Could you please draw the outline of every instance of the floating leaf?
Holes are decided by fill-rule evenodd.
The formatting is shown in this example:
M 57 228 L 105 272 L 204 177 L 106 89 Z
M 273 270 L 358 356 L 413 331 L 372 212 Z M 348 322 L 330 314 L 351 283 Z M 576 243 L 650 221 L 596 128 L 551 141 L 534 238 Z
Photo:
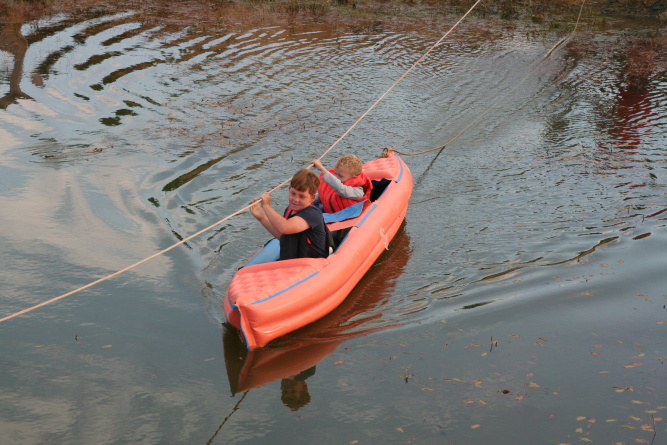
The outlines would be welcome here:
M 358 440 L 354 440 L 352 441 L 348 444 L 353 445 L 354 445 L 360 442 Z
M 583 433 L 583 429 L 580 427 L 576 429 L 575 432 L 579 434 Z
M 346 362 L 344 360 L 340 360 L 333 363 L 336 365 L 341 364 Z
M 421 388 L 421 390 L 426 391 L 432 391 L 435 389 L 425 387 L 423 388 Z
M 600 357 L 604 356 L 603 355 L 599 353 L 591 352 L 590 354 L 594 356 Z
M 397 427 L 396 430 L 399 432 L 403 433 L 404 431 L 401 427 Z
M 471 404 L 475 402 L 473 401 L 465 400 L 461 400 L 457 402 L 460 402 L 458 403 Z
M 481 400 L 479 400 L 479 403 L 483 405 L 487 405 L 487 403 L 485 401 Z
M 506 394 L 510 393 L 510 391 L 506 389 L 504 390 L 502 390 L 503 395 L 504 394 Z
M 641 421 L 642 419 L 638 417 L 634 416 L 630 416 L 630 418 L 636 421 Z
M 526 386 L 536 388 L 540 386 L 538 384 L 534 382 L 531 382 Z
M 486 352 L 484 352 L 480 354 L 482 357 L 486 356 L 489 354 Z
M 644 402 L 636 400 L 632 400 L 631 403 L 636 404 L 646 404 L 646 402 Z
M 580 440 L 583 441 L 588 442 L 592 442 L 592 440 L 584 437 L 581 437 Z
M 654 430 L 653 426 L 649 424 L 644 424 L 646 425 L 642 425 L 640 428 L 647 431 L 652 431 Z
M 578 416 L 576 420 L 579 421 L 584 420 L 588 417 L 582 416 Z
M 650 414 L 654 414 L 658 412 L 657 410 L 645 410 L 645 412 Z
M 616 419 L 607 419 L 606 422 L 615 422 L 618 420 Z
M 474 424 L 476 425 L 472 425 L 471 428 L 471 429 L 475 429 L 481 427 L 481 425 L 479 424 Z
M 509 335 L 514 338 L 520 338 L 520 335 L 513 334 Z
M 113 346 L 110 344 L 102 346 L 104 348 L 109 348 Z
M 643 439 L 635 439 L 635 442 L 640 443 L 651 443 L 647 440 Z

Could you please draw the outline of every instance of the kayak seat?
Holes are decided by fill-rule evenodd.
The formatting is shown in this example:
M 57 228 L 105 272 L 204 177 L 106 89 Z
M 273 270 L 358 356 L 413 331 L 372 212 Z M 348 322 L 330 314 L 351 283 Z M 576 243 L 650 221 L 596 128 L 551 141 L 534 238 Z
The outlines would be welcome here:
M 381 179 L 377 180 L 372 180 L 373 187 L 371 191 L 370 197 L 370 201 L 373 202 L 379 198 L 386 189 L 391 182 L 391 180 L 387 179 Z
M 333 251 L 334 253 L 344 240 L 346 236 L 349 232 L 351 228 L 352 227 L 348 227 L 346 228 L 345 228 L 333 231 L 330 232 L 331 235 L 333 240 Z

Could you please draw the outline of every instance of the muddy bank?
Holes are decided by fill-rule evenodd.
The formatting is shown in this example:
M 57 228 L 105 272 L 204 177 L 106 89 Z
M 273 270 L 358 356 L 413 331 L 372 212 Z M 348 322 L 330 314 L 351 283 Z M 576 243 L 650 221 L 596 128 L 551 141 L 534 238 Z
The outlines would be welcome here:
M 474 4 L 476 0 L 405 0 L 401 1 L 383 0 L 278 0 L 270 2 L 247 0 L 184 0 L 180 1 L 158 0 L 143 1 L 135 0 L 125 0 L 114 2 L 103 0 L 0 0 L 0 21 L 14 21 L 18 18 L 28 21 L 46 17 L 58 13 L 98 15 L 129 9 L 140 12 L 142 18 L 145 22 L 176 26 L 192 22 L 192 17 L 197 18 L 201 29 L 259 26 L 268 22 L 280 21 L 291 24 L 314 22 L 342 23 L 350 25 L 363 23 L 369 20 L 381 20 L 385 22 L 399 22 L 412 19 L 427 20 L 462 14 Z M 571 21 L 581 8 L 582 0 L 504 0 L 497 2 L 480 2 L 473 11 L 473 17 L 498 17 L 504 19 L 527 19 L 537 23 L 545 23 L 557 27 L 559 21 Z M 667 21 L 667 0 L 586 0 L 583 5 L 583 15 L 598 18 L 626 15 L 640 16 L 653 19 L 658 23 Z

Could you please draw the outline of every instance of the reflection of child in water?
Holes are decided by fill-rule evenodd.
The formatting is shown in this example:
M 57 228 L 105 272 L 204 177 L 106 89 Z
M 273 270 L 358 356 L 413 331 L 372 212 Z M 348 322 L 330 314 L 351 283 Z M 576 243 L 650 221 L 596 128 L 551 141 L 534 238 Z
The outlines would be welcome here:
M 310 401 L 307 384 L 305 380 L 309 377 L 315 374 L 315 366 L 314 366 L 296 375 L 282 379 L 281 384 L 281 390 L 282 394 L 281 399 L 284 405 L 288 407 L 293 411 L 297 410 L 308 404 Z

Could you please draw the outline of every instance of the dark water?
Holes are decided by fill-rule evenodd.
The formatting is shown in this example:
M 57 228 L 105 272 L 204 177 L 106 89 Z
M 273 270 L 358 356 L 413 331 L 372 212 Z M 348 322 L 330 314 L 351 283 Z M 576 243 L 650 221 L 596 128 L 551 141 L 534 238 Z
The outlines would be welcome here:
M 541 65 L 542 56 L 565 34 L 545 30 L 537 24 L 468 20 L 421 64 L 323 161 L 351 151 L 368 160 L 388 145 L 404 152 L 419 152 L 458 138 L 443 151 L 405 158 L 416 180 L 407 219 L 395 242 L 338 310 L 269 348 L 247 356 L 224 322 L 220 301 L 231 276 L 267 237 L 248 214 L 237 216 L 179 248 L 111 280 L 1 324 L 0 437 L 9 444 L 228 444 L 373 444 L 664 443 L 667 438 L 667 313 L 666 242 L 667 82 L 662 55 L 637 85 L 631 81 L 634 39 L 643 31 L 630 22 L 582 32 Z M 188 26 L 174 32 L 129 13 L 58 16 L 3 29 L 0 59 L 0 234 L 1 238 L 0 299 L 3 317 L 65 293 L 136 262 L 229 215 L 320 155 L 455 22 L 396 28 L 378 21 L 372 26 L 267 26 L 241 31 L 198 33 Z M 273 199 L 286 202 L 280 190 Z

